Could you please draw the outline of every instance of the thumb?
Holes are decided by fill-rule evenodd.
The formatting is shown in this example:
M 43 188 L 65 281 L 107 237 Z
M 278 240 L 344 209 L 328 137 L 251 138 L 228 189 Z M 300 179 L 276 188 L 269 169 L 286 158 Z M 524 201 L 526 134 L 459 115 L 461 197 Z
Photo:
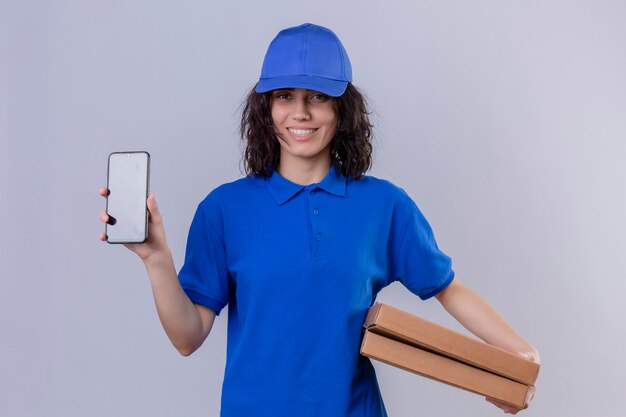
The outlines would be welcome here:
M 518 352 L 518 355 L 522 356 L 524 358 L 530 361 L 537 363 L 539 362 L 539 360 L 536 354 L 532 352 L 526 351 L 528 352 Z
M 154 193 L 150 193 L 147 199 L 147 207 L 150 214 L 150 222 L 154 224 L 162 224 L 162 219 L 156 200 Z

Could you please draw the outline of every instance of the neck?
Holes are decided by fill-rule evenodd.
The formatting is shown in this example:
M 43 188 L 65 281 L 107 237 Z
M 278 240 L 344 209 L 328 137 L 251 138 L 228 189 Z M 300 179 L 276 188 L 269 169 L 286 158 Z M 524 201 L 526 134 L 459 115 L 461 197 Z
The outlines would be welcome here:
M 286 158 L 281 157 L 281 159 L 278 171 L 282 177 L 296 184 L 303 185 L 307 185 L 317 183 L 321 181 L 325 178 L 329 171 L 331 166 L 330 157 L 320 160 L 310 161 L 312 160 L 295 160 L 288 157 Z

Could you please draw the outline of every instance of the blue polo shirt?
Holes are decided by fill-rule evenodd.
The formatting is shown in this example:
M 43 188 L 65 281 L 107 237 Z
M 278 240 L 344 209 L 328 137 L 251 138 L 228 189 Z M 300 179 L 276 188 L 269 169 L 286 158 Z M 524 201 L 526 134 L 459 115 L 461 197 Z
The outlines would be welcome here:
M 193 302 L 209 307 L 218 313 L 229 305 L 227 355 L 222 394 L 221 417 L 378 417 L 386 414 L 372 365 L 359 351 L 365 315 L 380 290 L 397 280 L 422 299 L 432 297 L 447 286 L 454 277 L 450 258 L 439 250 L 429 225 L 414 203 L 404 191 L 387 181 L 368 176 L 357 180 L 344 177 L 333 168 L 321 182 L 306 186 L 294 184 L 274 172 L 271 177 L 249 176 L 217 188 L 200 203 L 190 228 L 184 265 L 178 275 L 184 290 Z

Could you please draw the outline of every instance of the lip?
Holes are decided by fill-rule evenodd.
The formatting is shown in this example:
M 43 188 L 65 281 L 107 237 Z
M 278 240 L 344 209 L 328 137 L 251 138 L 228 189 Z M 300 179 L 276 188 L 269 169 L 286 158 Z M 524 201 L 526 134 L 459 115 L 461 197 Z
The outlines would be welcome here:
M 319 128 L 306 128 L 292 127 L 288 127 L 287 130 L 291 138 L 296 141 L 301 142 L 306 141 L 312 138 L 317 132 Z M 293 131 L 313 131 L 309 133 L 296 133 Z

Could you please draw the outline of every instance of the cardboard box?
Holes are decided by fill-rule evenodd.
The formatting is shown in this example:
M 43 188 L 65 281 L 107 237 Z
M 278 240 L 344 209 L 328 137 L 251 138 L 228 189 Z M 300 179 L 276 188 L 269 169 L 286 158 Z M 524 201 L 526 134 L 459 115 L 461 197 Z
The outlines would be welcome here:
M 361 354 L 380 361 L 456 387 L 504 402 L 520 408 L 524 406 L 525 399 L 530 387 L 526 385 L 438 354 L 421 349 L 374 333 L 366 329 L 361 349 Z
M 539 371 L 539 364 L 525 359 L 517 355 L 467 336 L 385 304 L 376 303 L 368 312 L 364 326 L 369 331 L 404 343 L 454 359 L 499 375 L 526 385 L 534 385 Z

